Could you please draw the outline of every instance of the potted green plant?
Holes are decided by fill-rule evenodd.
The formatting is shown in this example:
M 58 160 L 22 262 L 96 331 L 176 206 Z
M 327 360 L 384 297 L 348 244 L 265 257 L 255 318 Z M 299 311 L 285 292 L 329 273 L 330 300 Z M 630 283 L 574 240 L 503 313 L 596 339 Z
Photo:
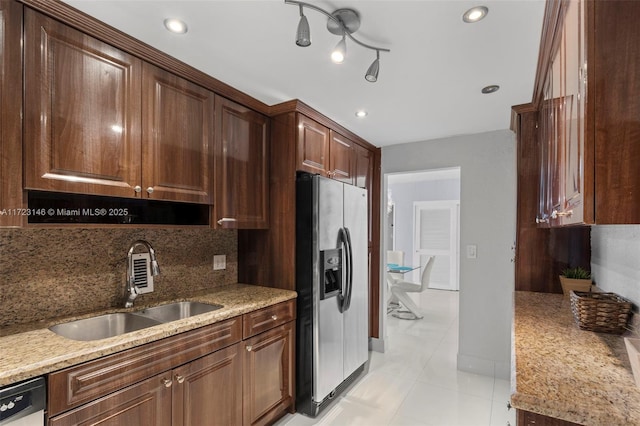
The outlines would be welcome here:
M 592 281 L 590 272 L 582 267 L 576 267 L 574 268 L 568 268 L 564 270 L 560 276 L 560 280 L 562 287 L 563 293 L 566 297 L 570 295 L 571 290 L 578 291 L 582 291 L 586 292 L 591 291 Z

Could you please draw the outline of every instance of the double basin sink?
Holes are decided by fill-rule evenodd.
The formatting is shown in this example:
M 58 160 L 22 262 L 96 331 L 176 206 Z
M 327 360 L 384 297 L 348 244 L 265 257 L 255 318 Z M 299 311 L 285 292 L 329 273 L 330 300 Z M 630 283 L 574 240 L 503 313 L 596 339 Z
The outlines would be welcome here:
M 87 341 L 97 340 L 117 336 L 161 324 L 170 322 L 213 311 L 222 308 L 221 305 L 187 301 L 167 304 L 128 313 L 112 313 L 55 325 L 48 328 L 55 333 L 72 340 Z

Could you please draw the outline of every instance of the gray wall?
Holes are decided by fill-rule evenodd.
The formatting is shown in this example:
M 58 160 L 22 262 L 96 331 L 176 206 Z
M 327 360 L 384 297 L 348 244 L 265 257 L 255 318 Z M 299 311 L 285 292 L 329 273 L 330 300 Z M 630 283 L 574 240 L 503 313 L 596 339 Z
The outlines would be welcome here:
M 382 174 L 454 167 L 461 167 L 460 221 L 461 225 L 461 253 L 465 253 L 466 244 L 477 244 L 477 259 L 469 259 L 462 256 L 460 264 L 460 320 L 458 358 L 458 369 L 508 379 L 510 372 L 510 346 L 512 307 L 512 294 L 514 286 L 513 247 L 515 235 L 516 201 L 516 170 L 515 135 L 507 130 L 497 131 L 415 143 L 389 146 L 382 149 Z M 383 187 L 382 201 L 387 199 L 386 191 Z M 381 320 L 383 328 L 387 319 L 383 315 Z M 386 295 L 386 285 L 381 287 Z
M 636 306 L 640 306 L 640 225 L 600 225 L 591 227 L 591 269 L 594 281 L 598 287 L 605 291 L 614 292 L 632 301 Z
M 391 191 L 392 199 L 395 204 L 395 250 L 404 251 L 406 257 L 404 262 L 412 263 L 413 243 L 413 203 L 416 201 L 432 201 L 459 200 L 460 194 L 460 179 L 440 179 L 442 180 L 419 181 L 413 182 L 389 184 L 388 187 Z

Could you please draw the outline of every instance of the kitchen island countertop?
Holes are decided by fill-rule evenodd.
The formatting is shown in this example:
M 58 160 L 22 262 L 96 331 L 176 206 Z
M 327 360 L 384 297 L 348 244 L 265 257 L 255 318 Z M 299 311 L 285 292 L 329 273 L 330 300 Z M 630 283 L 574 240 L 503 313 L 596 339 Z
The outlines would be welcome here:
M 636 387 L 622 336 L 580 330 L 573 318 L 569 298 L 556 294 L 517 291 L 514 295 L 514 309 L 512 365 L 512 386 L 511 405 L 515 408 L 584 425 L 640 425 L 640 389 Z
M 127 312 L 143 309 L 142 305 L 129 309 L 112 309 L 70 318 L 54 320 L 37 324 L 29 324 L 3 329 L 0 335 L 0 386 L 4 386 L 104 356 L 220 321 L 295 298 L 297 294 L 293 291 L 250 285 L 235 284 L 215 288 L 199 295 L 174 301 L 190 300 L 223 305 L 220 309 L 207 313 L 100 340 L 90 341 L 79 341 L 71 340 L 54 333 L 47 328 L 54 324 L 97 315 L 116 312 Z

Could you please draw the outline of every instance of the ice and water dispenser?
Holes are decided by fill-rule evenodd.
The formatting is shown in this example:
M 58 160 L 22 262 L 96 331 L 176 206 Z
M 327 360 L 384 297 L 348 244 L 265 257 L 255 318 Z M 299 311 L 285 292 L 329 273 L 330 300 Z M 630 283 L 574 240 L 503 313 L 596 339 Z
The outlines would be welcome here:
M 338 295 L 338 294 L 342 288 L 342 250 L 338 248 L 321 251 L 321 262 L 323 274 L 323 282 L 321 286 L 321 291 L 320 298 L 321 300 Z

